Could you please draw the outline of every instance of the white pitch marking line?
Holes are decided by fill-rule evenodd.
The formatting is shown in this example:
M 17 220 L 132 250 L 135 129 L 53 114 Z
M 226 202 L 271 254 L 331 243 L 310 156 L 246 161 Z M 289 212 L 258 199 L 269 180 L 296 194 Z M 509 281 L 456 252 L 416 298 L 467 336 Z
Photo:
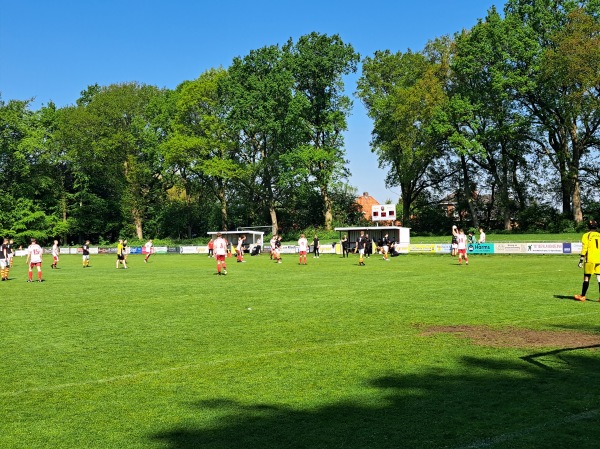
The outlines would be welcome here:
M 305 348 L 298 348 L 264 353 L 246 357 L 226 359 L 211 361 L 199 364 L 191 364 L 148 371 L 144 371 L 105 378 L 91 380 L 80 382 L 76 382 L 17 390 L 12 391 L 0 392 L 0 397 L 12 397 L 19 396 L 24 394 L 54 391 L 91 385 L 96 385 L 114 382 L 152 375 L 158 375 L 169 372 L 182 371 L 203 366 L 208 366 L 228 363 L 237 361 L 248 360 L 281 355 L 291 354 L 295 352 L 305 352 L 319 350 L 325 347 L 334 347 L 368 343 L 375 341 L 408 337 L 413 334 L 404 334 L 402 335 L 384 336 L 374 338 L 310 346 Z M 552 316 L 526 320 L 517 320 L 510 322 L 501 322 L 497 324 L 505 325 L 550 319 L 570 317 L 574 316 L 585 315 L 585 313 L 582 313 Z
M 321 350 L 325 347 L 332 347 L 347 346 L 368 343 L 381 340 L 405 338 L 410 336 L 408 333 L 403 335 L 384 336 L 366 339 L 315 345 L 302 348 L 296 348 L 257 354 L 250 356 L 210 361 L 203 363 L 183 365 L 179 366 L 127 374 L 105 378 L 47 386 L 10 391 L 0 393 L 0 397 L 13 397 L 25 394 L 54 391 L 71 388 L 110 383 L 125 380 L 133 379 L 145 376 L 158 375 L 165 373 L 197 368 L 204 366 L 209 366 L 276 356 L 292 354 L 298 352 L 307 352 Z

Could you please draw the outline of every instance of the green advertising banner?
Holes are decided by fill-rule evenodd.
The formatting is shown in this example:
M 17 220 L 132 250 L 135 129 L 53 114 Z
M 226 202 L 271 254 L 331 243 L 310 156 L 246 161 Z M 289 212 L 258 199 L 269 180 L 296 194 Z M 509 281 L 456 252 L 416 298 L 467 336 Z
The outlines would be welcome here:
M 492 243 L 471 243 L 467 245 L 467 252 L 470 254 L 493 254 L 494 252 L 494 244 Z

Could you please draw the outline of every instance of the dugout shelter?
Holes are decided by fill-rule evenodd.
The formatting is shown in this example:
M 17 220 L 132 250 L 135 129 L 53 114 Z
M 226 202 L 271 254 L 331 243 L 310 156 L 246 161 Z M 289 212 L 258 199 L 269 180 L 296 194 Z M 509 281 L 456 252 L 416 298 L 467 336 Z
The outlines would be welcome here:
M 244 230 L 239 230 L 235 231 L 215 231 L 208 232 L 212 239 L 216 239 L 216 234 L 220 232 L 225 239 L 233 246 L 231 247 L 236 247 L 238 242 L 238 238 L 242 235 L 246 235 L 246 241 L 244 245 L 244 252 L 250 252 L 255 246 L 260 246 L 262 251 L 264 244 L 264 232 L 260 231 Z
M 386 233 L 389 239 L 395 242 L 396 249 L 398 252 L 407 254 L 409 252 L 410 238 L 410 228 L 395 226 L 368 226 L 366 227 L 341 227 L 334 229 L 340 233 L 340 241 L 343 235 L 347 235 L 350 250 L 354 250 L 361 231 L 363 231 L 368 234 L 372 241 L 376 242 L 383 238 Z

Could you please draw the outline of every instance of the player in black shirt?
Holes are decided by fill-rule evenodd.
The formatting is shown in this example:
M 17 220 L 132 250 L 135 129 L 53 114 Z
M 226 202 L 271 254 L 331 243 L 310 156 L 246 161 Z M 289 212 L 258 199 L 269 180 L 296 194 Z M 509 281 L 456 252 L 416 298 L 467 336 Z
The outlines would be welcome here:
M 89 246 L 90 242 L 91 241 L 87 240 L 86 241 L 82 246 L 82 262 L 83 268 L 89 267 Z

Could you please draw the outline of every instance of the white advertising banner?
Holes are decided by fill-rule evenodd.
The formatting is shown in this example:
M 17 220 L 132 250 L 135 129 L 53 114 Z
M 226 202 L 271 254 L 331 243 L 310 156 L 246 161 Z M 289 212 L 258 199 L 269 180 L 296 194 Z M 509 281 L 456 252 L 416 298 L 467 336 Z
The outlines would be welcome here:
M 527 253 L 536 254 L 563 254 L 563 243 L 526 243 L 526 249 Z
M 432 253 L 436 252 L 436 244 L 410 244 L 409 246 L 409 250 L 412 254 L 412 252 L 419 253 Z
M 335 254 L 335 248 L 333 244 L 321 244 L 319 248 L 319 252 L 322 254 Z
M 180 254 L 208 254 L 208 246 L 181 246 L 180 249 Z
M 518 254 L 527 252 L 527 247 L 525 243 L 494 243 L 494 253 L 501 254 Z
M 449 243 L 445 244 L 436 244 L 435 247 L 435 252 L 438 253 L 444 253 L 449 254 L 451 253 L 452 245 Z

